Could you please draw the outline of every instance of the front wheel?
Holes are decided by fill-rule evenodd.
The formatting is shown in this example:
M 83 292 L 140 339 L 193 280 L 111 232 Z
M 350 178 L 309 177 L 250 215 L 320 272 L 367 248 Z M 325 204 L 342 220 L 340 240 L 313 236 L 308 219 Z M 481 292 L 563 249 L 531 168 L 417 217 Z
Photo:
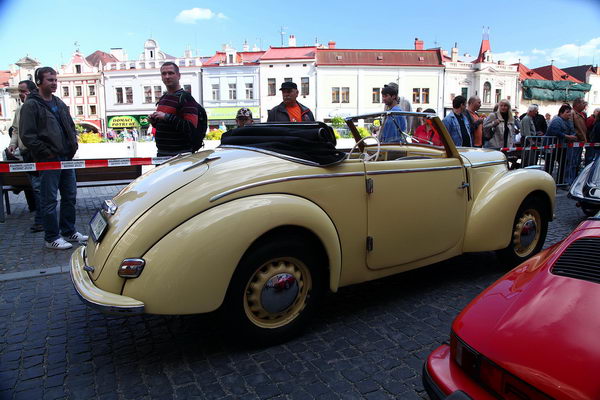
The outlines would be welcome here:
M 323 293 L 325 283 L 322 259 L 311 247 L 302 243 L 302 239 L 277 239 L 273 238 L 273 242 L 264 242 L 249 250 L 240 263 L 232 278 L 222 310 L 226 322 L 236 337 L 255 344 L 270 345 L 287 340 L 298 333 L 306 325 Z
M 548 213 L 543 203 L 538 198 L 528 198 L 521 205 L 514 219 L 510 244 L 504 249 L 498 251 L 499 258 L 511 268 L 521 263 L 541 250 L 546 237 L 548 226 Z

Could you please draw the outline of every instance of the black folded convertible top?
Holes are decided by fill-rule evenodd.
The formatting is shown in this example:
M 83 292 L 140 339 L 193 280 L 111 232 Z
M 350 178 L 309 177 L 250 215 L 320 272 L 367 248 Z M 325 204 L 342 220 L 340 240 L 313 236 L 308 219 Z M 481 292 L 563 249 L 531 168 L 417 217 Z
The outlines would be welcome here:
M 225 146 L 230 145 L 250 147 L 269 151 L 305 160 L 324 166 L 336 164 L 344 160 L 347 154 L 335 148 L 336 142 L 335 136 L 332 128 L 321 122 L 310 122 L 308 123 L 262 123 L 234 129 L 223 134 L 221 140 L 221 145 Z

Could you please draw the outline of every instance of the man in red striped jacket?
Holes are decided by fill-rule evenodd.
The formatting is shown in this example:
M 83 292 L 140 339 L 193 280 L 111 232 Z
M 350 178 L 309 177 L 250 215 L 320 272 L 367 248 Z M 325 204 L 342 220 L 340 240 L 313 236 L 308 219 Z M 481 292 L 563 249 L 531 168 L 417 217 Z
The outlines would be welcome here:
M 152 125 L 156 130 L 155 138 L 159 157 L 164 156 L 173 156 L 181 153 L 192 152 L 192 136 L 198 124 L 198 111 L 197 104 L 192 95 L 181 88 L 179 67 L 174 62 L 165 62 L 160 68 L 162 80 L 168 90 L 159 100 L 157 104 L 157 110 L 148 117 Z

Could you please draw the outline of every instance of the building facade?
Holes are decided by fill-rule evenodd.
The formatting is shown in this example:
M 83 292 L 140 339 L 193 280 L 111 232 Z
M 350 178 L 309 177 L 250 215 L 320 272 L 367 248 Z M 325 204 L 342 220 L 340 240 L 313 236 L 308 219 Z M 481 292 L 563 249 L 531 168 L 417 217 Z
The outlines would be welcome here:
M 235 118 L 238 110 L 242 107 L 250 108 L 255 121 L 260 121 L 262 116 L 260 107 L 261 95 L 259 76 L 259 60 L 265 51 L 246 51 L 239 52 L 227 45 L 221 51 L 216 53 L 202 64 L 202 102 L 208 117 L 209 129 L 226 129 L 235 127 Z

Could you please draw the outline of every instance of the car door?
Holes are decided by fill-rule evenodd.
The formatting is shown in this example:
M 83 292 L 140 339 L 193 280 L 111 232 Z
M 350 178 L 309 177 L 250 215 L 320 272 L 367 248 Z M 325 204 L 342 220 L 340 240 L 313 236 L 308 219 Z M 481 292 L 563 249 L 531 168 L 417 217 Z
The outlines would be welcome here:
M 371 269 L 381 269 L 405 264 L 443 253 L 456 246 L 464 236 L 466 208 L 468 195 L 465 183 L 465 169 L 458 158 L 429 158 L 427 159 L 401 159 L 390 161 L 366 162 L 366 168 L 369 191 L 368 200 L 368 239 L 367 266 Z

